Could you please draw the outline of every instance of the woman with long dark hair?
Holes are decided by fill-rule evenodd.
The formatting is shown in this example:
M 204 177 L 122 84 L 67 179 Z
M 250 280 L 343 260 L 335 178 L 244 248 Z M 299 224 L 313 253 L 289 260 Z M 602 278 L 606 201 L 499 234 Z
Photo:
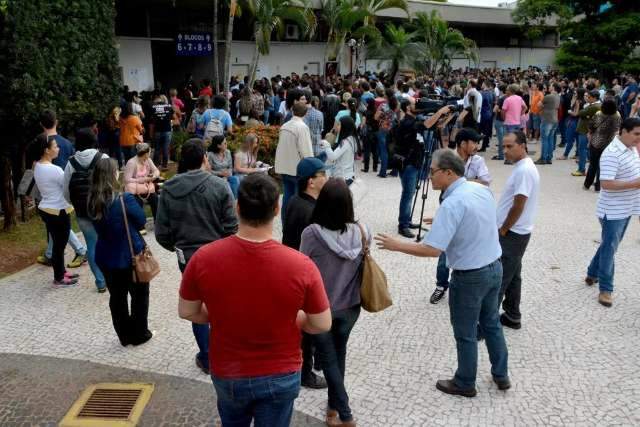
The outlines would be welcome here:
M 371 242 L 371 234 L 367 228 L 355 222 L 351 192 L 342 179 L 330 178 L 321 190 L 311 217 L 311 224 L 302 232 L 300 251 L 310 257 L 320 271 L 331 307 L 332 317 L 332 326 L 329 332 L 313 336 L 328 389 L 328 401 L 326 417 L 327 426 L 355 426 L 344 382 L 346 367 L 346 355 L 349 336 L 360 314 L 360 288 L 362 277 L 363 241 Z
M 134 280 L 134 268 L 125 225 L 125 214 L 134 254 L 138 254 L 143 250 L 145 243 L 138 230 L 142 229 L 146 221 L 145 213 L 131 193 L 121 193 L 118 178 L 119 173 L 116 162 L 112 159 L 100 159 L 92 172 L 91 186 L 88 199 L 88 212 L 93 221 L 98 237 L 95 256 L 96 262 L 103 273 L 110 296 L 109 304 L 114 328 L 122 346 L 143 344 L 153 337 L 148 328 L 149 283 L 138 282 Z M 131 309 L 129 310 L 128 295 L 131 299 Z
M 343 116 L 334 129 L 338 131 L 338 135 L 336 145 L 333 150 L 327 141 L 323 141 L 322 148 L 327 157 L 327 161 L 332 163 L 331 172 L 331 176 L 344 179 L 349 186 L 355 178 L 355 157 L 358 141 L 358 137 L 356 127 L 353 119 L 349 116 Z
M 376 135 L 378 131 L 378 122 L 374 118 L 376 113 L 375 100 L 373 97 L 366 100 L 366 109 L 364 115 L 364 123 L 362 127 L 363 131 L 362 133 L 363 137 L 362 139 L 364 155 L 362 172 L 369 172 L 369 163 L 372 156 L 373 158 L 373 172 L 377 172 L 378 164 L 378 152 L 377 139 Z
M 45 224 L 48 234 L 53 241 L 51 259 L 54 272 L 53 286 L 57 288 L 73 286 L 77 284 L 78 275 L 68 273 L 65 268 L 64 261 L 64 251 L 67 244 L 71 227 L 70 216 L 74 209 L 64 197 L 64 171 L 58 166 L 54 165 L 51 161 L 58 157 L 59 149 L 54 136 L 48 136 L 44 133 L 39 135 L 34 143 L 36 156 L 39 160 L 34 163 L 34 176 L 35 182 L 41 195 L 41 200 L 38 206 L 38 212 Z
M 588 146 L 589 150 L 589 164 L 584 184 L 584 189 L 588 191 L 593 184 L 596 192 L 600 191 L 600 169 L 599 171 L 600 158 L 604 150 L 613 140 L 620 128 L 622 120 L 620 114 L 618 113 L 616 104 L 613 99 L 607 99 L 602 103 L 601 110 L 597 112 L 589 124 L 589 131 L 591 135 Z
M 212 174 L 226 180 L 229 184 L 234 198 L 237 198 L 237 193 L 240 181 L 238 177 L 233 175 L 233 164 L 231 152 L 227 147 L 227 141 L 223 135 L 217 135 L 213 137 L 209 146 L 207 155 Z

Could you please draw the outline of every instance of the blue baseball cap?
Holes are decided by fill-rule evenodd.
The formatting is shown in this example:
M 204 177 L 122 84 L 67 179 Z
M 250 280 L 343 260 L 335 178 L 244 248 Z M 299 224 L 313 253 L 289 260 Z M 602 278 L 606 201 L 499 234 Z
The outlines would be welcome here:
M 298 163 L 296 172 L 297 174 L 297 178 L 301 179 L 313 177 L 317 172 L 324 171 L 326 170 L 326 166 L 320 159 L 313 157 L 305 157 Z

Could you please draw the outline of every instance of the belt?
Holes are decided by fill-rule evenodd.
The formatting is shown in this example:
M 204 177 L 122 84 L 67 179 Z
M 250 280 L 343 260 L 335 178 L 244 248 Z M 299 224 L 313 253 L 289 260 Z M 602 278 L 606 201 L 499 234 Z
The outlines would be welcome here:
M 460 270 L 453 270 L 454 273 L 470 273 L 477 272 L 484 269 L 489 267 L 500 261 L 500 258 L 499 258 L 494 261 L 482 267 L 474 269 Z

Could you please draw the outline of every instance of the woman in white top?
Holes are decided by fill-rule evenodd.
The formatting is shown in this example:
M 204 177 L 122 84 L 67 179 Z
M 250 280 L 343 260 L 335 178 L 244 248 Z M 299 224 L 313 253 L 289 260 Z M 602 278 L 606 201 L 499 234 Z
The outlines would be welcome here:
M 251 133 L 246 135 L 240 148 L 234 155 L 234 166 L 233 170 L 235 175 L 241 180 L 245 176 L 252 173 L 261 172 L 266 172 L 270 166 L 257 160 L 258 146 L 258 137 L 254 134 Z
M 357 144 L 357 133 L 354 120 L 349 116 L 343 116 L 334 128 L 338 133 L 336 148 L 332 149 L 330 145 L 327 141 L 323 141 L 322 147 L 327 156 L 327 161 L 331 163 L 331 176 L 344 179 L 349 186 L 353 182 L 355 175 L 355 156 Z
M 40 160 L 35 163 L 34 170 L 34 178 L 42 198 L 38 206 L 38 212 L 45 223 L 48 234 L 53 241 L 52 258 L 52 263 L 54 271 L 53 287 L 65 287 L 77 285 L 78 275 L 67 273 L 64 264 L 64 251 L 68 241 L 71 226 L 70 219 L 70 213 L 74 211 L 72 205 L 64 198 L 64 171 L 59 167 L 51 163 L 58 156 L 59 150 L 54 137 L 41 134 L 36 139 L 37 154 Z

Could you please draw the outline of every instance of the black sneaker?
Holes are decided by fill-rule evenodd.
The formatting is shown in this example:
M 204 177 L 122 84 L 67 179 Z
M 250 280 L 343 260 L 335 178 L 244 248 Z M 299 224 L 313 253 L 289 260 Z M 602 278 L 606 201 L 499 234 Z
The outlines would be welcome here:
M 521 329 L 521 323 L 512 321 L 506 317 L 507 316 L 503 313 L 500 317 L 500 321 L 503 326 L 513 329 Z
M 446 293 L 447 289 L 445 288 L 440 287 L 436 287 L 430 298 L 430 303 L 432 304 L 436 304 L 443 298 Z
M 314 389 L 323 389 L 328 387 L 325 379 L 319 376 L 312 372 L 308 375 L 304 375 L 306 376 L 301 379 L 301 385 L 304 387 Z
M 402 235 L 403 237 L 410 238 L 415 238 L 415 235 L 411 232 L 409 228 L 398 229 L 398 234 Z
M 418 229 L 422 226 L 419 224 L 411 223 L 409 226 L 410 229 Z

